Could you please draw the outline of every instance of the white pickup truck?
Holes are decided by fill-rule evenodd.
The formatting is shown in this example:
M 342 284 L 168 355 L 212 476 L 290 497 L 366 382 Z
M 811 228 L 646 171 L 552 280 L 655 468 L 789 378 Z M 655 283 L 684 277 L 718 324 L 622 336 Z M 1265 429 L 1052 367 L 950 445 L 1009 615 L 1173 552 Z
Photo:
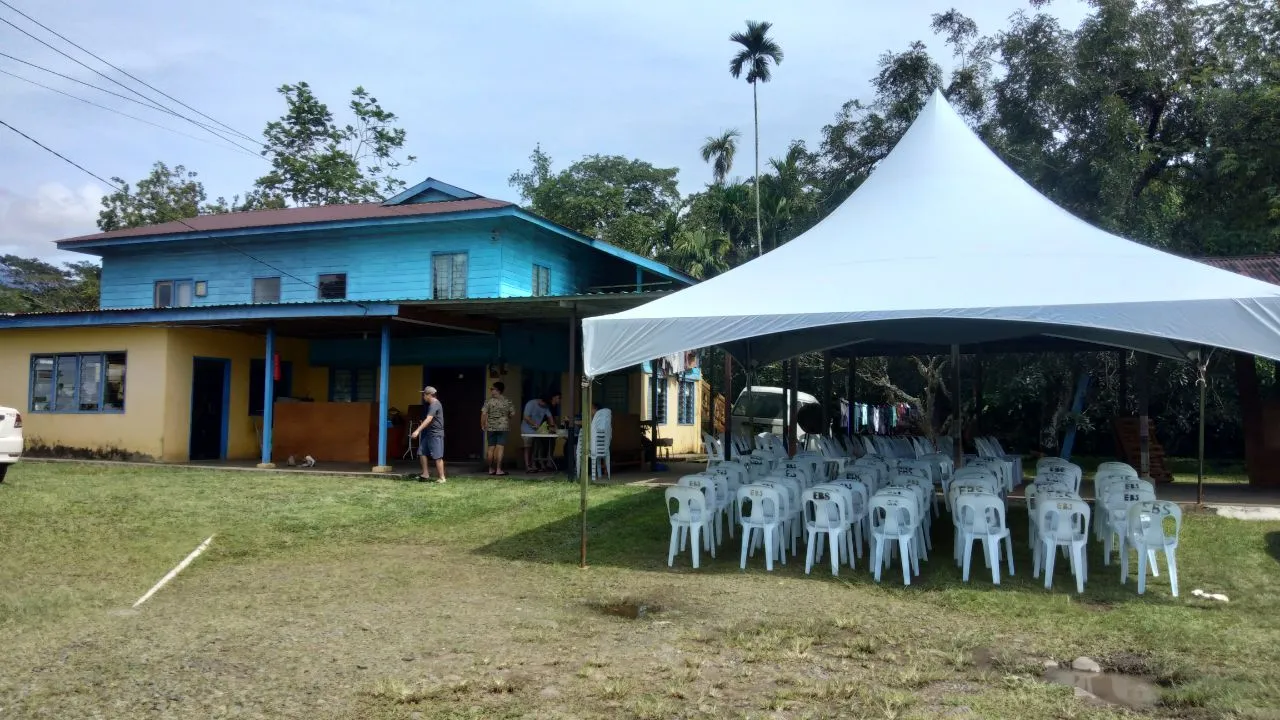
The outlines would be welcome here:
M 22 416 L 16 409 L 0 406 L 0 482 L 3 482 L 9 467 L 20 459 L 24 447 L 22 429 Z

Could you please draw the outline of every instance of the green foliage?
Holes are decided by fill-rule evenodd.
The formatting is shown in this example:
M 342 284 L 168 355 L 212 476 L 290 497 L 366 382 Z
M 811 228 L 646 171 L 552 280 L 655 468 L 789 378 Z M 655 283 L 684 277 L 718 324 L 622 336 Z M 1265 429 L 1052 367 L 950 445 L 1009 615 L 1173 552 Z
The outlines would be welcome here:
M 531 168 L 528 172 L 515 172 L 508 181 L 518 189 L 531 211 L 569 228 L 646 257 L 653 257 L 670 247 L 664 232 L 672 213 L 680 207 L 680 196 L 676 182 L 677 168 L 657 168 L 646 162 L 618 156 L 589 155 L 557 173 L 552 173 L 550 157 L 538 147 L 530 156 Z
M 740 134 L 736 129 L 728 129 L 718 136 L 708 136 L 700 151 L 703 161 L 711 163 L 713 168 L 713 175 L 716 184 L 723 184 L 731 171 L 737 148 L 737 140 Z
M 103 232 L 157 224 L 197 216 L 206 198 L 204 186 L 196 179 L 197 175 L 180 164 L 171 168 L 162 162 L 156 162 L 150 174 L 133 188 L 121 178 L 113 176 L 112 180 L 120 189 L 103 197 L 101 201 L 104 209 L 99 213 L 98 226 Z
M 746 21 L 746 32 L 735 32 L 730 37 L 730 41 L 743 46 L 730 61 L 730 73 L 735 78 L 739 78 L 746 70 L 746 81 L 753 85 L 759 82 L 769 82 L 771 78 L 771 66 L 782 63 L 784 55 L 781 47 L 767 35 L 772 26 L 770 22 Z
M 66 311 L 98 309 L 99 300 L 100 266 L 86 261 L 66 264 L 60 267 L 32 258 L 5 255 L 0 257 L 0 313 Z
M 306 82 L 282 85 L 278 90 L 286 99 L 287 111 L 279 120 L 268 123 L 264 135 L 266 142 L 263 153 L 271 162 L 273 170 L 257 180 L 255 186 L 270 197 L 282 197 L 294 205 L 320 205 L 380 201 L 402 189 L 406 184 L 392 175 L 399 168 L 414 161 L 415 157 L 398 158 L 406 139 L 406 131 L 393 125 L 399 118 L 385 109 L 362 87 L 354 88 L 349 106 L 353 121 L 340 125 L 327 105 L 318 99 Z

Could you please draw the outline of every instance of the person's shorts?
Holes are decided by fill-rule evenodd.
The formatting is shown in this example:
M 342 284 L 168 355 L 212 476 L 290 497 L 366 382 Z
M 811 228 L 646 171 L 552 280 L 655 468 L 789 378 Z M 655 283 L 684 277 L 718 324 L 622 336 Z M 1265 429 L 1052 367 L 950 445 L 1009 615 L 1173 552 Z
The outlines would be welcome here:
M 419 445 L 418 450 L 419 454 L 432 460 L 443 459 L 444 441 L 443 435 L 432 435 L 422 434 L 419 439 Z
M 505 446 L 507 441 L 508 431 L 494 431 L 490 430 L 487 433 L 489 447 L 500 447 Z

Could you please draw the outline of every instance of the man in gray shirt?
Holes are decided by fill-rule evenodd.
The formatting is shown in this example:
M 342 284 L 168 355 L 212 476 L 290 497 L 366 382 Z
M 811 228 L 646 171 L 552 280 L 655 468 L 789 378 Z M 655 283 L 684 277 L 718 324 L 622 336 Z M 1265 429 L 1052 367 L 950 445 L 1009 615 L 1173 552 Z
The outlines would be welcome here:
M 429 460 L 434 460 L 437 472 L 436 483 L 446 483 L 443 455 L 444 451 L 444 425 L 442 404 L 438 401 L 436 388 L 428 385 L 423 391 L 423 397 L 426 414 L 422 422 L 411 436 L 420 441 L 418 450 L 422 468 L 422 472 L 417 479 L 424 482 L 430 481 Z

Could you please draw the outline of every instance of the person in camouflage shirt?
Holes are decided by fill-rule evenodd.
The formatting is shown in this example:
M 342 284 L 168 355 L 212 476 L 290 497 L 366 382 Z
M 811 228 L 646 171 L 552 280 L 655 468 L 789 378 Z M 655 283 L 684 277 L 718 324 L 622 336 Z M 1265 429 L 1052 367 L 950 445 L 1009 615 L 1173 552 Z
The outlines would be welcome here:
M 488 473 L 492 476 L 503 476 L 508 475 L 503 469 L 503 459 L 510 421 L 514 414 L 513 404 L 504 396 L 505 384 L 500 381 L 493 384 L 489 398 L 481 409 L 481 426 L 487 437 L 487 450 L 486 457 L 489 468 Z

